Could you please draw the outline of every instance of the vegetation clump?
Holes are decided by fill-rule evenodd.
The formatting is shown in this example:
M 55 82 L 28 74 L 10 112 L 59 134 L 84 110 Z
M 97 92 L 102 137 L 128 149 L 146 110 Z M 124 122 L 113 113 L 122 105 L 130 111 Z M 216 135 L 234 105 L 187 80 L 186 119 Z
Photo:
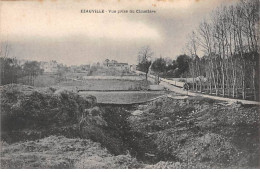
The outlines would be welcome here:
M 23 135 L 25 140 L 31 137 L 41 138 L 48 135 L 56 132 L 60 134 L 64 132 L 64 134 L 71 137 L 76 134 L 74 137 L 78 136 L 77 132 L 78 130 L 77 125 L 81 116 L 85 113 L 85 110 L 90 108 L 95 105 L 95 97 L 89 96 L 84 98 L 75 93 L 64 90 L 56 90 L 51 88 L 41 89 L 32 88 L 34 87 L 12 84 L 14 85 L 6 85 L 1 88 L 1 125 L 2 139 L 8 142 L 22 141 L 19 136 Z M 74 133 L 65 133 L 70 130 Z M 11 137 L 15 135 L 18 137 Z

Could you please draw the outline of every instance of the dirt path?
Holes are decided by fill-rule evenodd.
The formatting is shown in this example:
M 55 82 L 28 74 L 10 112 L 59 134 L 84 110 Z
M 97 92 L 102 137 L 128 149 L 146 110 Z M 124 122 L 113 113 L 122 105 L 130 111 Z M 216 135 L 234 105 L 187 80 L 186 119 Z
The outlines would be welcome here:
M 236 99 L 221 97 L 220 97 L 209 95 L 204 94 L 200 93 L 196 93 L 188 91 L 183 90 L 183 88 L 180 88 L 172 85 L 166 82 L 170 80 L 164 79 L 164 81 L 161 80 L 160 85 L 161 85 L 173 92 L 185 95 L 194 96 L 199 96 L 212 99 L 224 101 L 228 102 L 228 104 L 231 104 L 235 102 L 239 102 L 245 104 L 251 104 L 260 105 L 260 102 L 246 100 Z M 154 82 L 154 76 L 148 76 L 148 80 L 152 82 Z
M 260 105 L 260 102 L 245 100 L 235 99 L 220 97 L 215 96 L 207 95 L 200 93 L 196 93 L 188 91 L 183 90 L 183 88 L 179 88 L 175 86 L 169 84 L 163 81 L 161 81 L 160 85 L 161 85 L 165 87 L 171 91 L 181 94 L 192 96 L 199 96 L 212 99 L 224 101 L 229 102 L 227 103 L 231 104 L 235 102 L 240 102 L 244 104 L 255 104 Z

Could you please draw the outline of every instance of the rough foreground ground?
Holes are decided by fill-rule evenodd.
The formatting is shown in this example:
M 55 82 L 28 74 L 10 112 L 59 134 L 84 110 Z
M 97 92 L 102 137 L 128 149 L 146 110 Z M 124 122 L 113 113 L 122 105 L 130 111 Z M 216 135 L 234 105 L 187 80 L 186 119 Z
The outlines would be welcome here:
M 141 167 L 137 160 L 133 158 L 129 155 L 120 155 L 116 156 L 112 155 L 104 148 L 102 148 L 100 144 L 92 141 L 88 139 L 71 139 L 61 136 L 50 136 L 43 139 L 38 140 L 34 141 L 21 142 L 9 145 L 3 144 L 2 154 L 4 155 L 1 160 L 2 168 L 92 168 L 136 168 Z
M 196 97 L 181 100 L 173 100 L 170 98 L 165 98 L 151 102 L 145 105 L 139 105 L 129 119 L 132 129 L 144 134 L 149 138 L 156 149 L 150 149 L 150 154 L 154 154 L 158 158 L 166 161 L 160 163 L 162 168 L 172 167 L 169 161 L 180 162 L 181 168 L 254 168 L 259 167 L 259 107 L 255 106 L 238 104 L 226 105 L 221 102 L 217 102 L 213 100 Z M 152 167 L 158 167 L 157 165 Z
M 255 105 L 232 104 L 228 105 L 214 100 L 197 97 L 187 97 L 179 100 L 166 97 L 144 104 L 131 106 L 109 105 L 97 106 L 95 97 L 91 96 L 82 97 L 78 94 L 63 90 L 56 90 L 52 88 L 36 89 L 32 87 L 17 85 L 1 87 L 1 168 L 259 168 L 259 107 Z

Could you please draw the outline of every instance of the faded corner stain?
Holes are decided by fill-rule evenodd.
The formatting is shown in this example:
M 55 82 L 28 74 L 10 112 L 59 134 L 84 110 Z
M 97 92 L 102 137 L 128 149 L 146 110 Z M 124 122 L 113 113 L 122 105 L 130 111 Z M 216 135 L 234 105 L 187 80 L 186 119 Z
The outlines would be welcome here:
M 32 0 L 0 0 L 0 2 L 7 2 L 20 1 L 34 1 Z
M 14 1 L 20 2 L 25 1 L 38 2 L 43 3 L 44 1 L 55 2 L 58 0 L 0 0 L 0 2 L 3 1 L 7 1 L 5 2 L 11 1 L 9 2 Z

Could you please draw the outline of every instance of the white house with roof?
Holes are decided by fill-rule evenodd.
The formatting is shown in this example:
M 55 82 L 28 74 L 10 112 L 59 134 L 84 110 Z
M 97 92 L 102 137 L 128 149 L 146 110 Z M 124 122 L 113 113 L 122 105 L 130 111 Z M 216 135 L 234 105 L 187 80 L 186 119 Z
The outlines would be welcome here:
M 130 67 L 128 63 L 122 63 L 115 60 L 111 60 L 107 59 L 103 62 L 103 66 L 109 68 L 114 68 L 122 70 L 130 70 Z

